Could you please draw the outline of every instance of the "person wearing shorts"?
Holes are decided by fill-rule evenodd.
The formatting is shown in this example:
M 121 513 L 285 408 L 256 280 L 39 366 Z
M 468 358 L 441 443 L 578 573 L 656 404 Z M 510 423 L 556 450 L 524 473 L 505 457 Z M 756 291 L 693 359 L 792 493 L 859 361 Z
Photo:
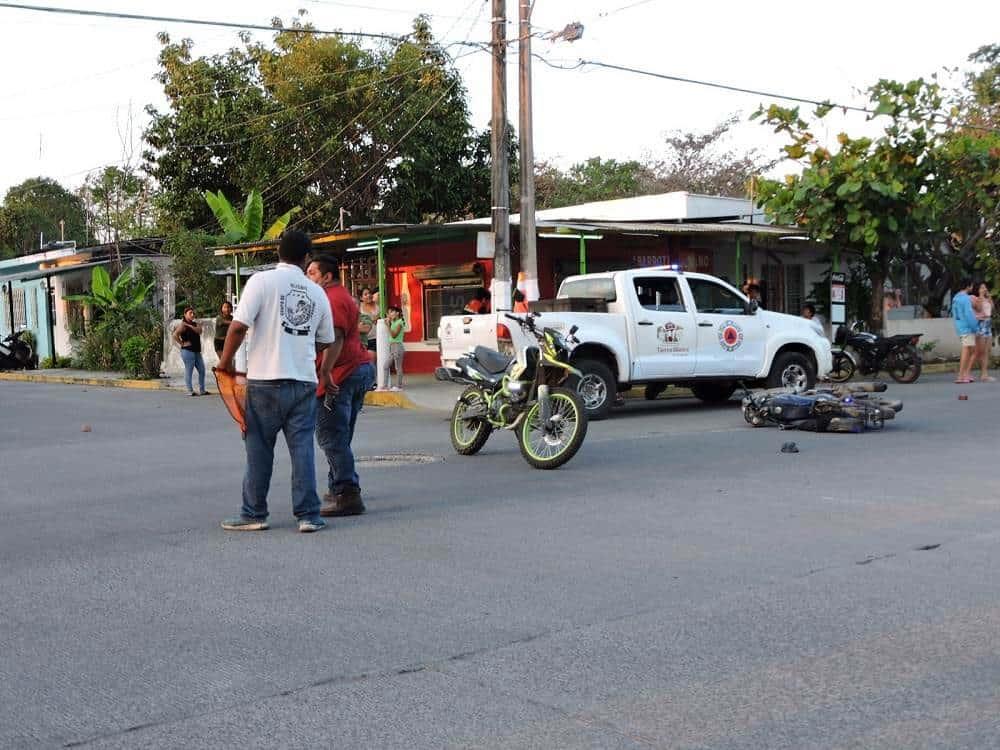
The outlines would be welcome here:
M 985 282 L 981 282 L 976 285 L 976 295 L 972 303 L 978 324 L 976 336 L 976 348 L 973 366 L 979 364 L 981 368 L 980 382 L 994 382 L 995 378 L 991 377 L 988 372 L 993 339 L 992 324 L 993 304 L 989 289 Z
M 970 295 L 974 285 L 970 279 L 963 279 L 958 292 L 954 294 L 952 302 L 952 316 L 954 320 L 955 329 L 961 345 L 961 352 L 959 370 L 955 383 L 970 383 L 974 382 L 970 372 L 974 362 L 976 347 L 976 341 L 979 324 L 974 311 Z

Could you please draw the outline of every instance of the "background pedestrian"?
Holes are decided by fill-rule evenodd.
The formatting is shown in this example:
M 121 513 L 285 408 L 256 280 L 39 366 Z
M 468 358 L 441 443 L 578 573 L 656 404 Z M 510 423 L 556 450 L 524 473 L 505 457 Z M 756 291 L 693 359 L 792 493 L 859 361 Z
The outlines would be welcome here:
M 173 332 L 173 338 L 180 348 L 180 353 L 185 369 L 185 384 L 190 396 L 205 395 L 205 367 L 202 355 L 201 340 L 203 328 L 195 319 L 195 313 L 193 308 L 189 306 L 184 309 L 182 320 Z M 199 390 L 195 391 L 193 385 L 193 372 L 197 368 L 199 384 Z
M 232 322 L 233 307 L 229 301 L 223 301 L 220 307 L 220 314 L 216 317 L 213 344 L 217 356 L 221 357 L 229 327 Z
M 993 303 L 988 286 L 984 281 L 976 286 L 976 294 L 973 300 L 973 306 L 978 324 L 976 339 L 976 350 L 974 362 L 979 364 L 981 368 L 980 382 L 994 382 L 995 378 L 988 374 L 991 351 L 993 343 L 992 323 Z

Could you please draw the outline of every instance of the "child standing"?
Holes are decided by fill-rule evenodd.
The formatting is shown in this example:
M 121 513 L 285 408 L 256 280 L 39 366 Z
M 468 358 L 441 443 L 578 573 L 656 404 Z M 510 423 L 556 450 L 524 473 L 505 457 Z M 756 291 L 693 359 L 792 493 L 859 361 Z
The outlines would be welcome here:
M 390 347 L 389 356 L 385 365 L 383 381 L 388 385 L 390 378 L 390 366 L 394 366 L 396 373 L 396 385 L 391 387 L 391 391 L 401 391 L 403 378 L 403 364 L 405 349 L 403 341 L 405 329 L 405 322 L 402 316 L 402 309 L 397 306 L 390 306 L 387 310 L 387 319 Z

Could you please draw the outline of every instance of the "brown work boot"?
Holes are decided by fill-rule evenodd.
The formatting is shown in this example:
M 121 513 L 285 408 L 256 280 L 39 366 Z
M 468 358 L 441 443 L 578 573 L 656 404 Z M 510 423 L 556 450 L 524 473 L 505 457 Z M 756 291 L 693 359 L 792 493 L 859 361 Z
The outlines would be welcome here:
M 325 517 L 334 517 L 358 515 L 365 513 L 365 507 L 361 499 L 361 493 L 359 488 L 353 487 L 336 494 L 326 493 L 323 498 L 324 501 L 319 514 Z

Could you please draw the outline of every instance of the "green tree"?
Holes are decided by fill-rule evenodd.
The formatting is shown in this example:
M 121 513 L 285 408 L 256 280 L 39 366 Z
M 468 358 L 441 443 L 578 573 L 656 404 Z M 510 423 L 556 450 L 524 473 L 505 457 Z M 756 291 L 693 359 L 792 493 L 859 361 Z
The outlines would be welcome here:
M 147 235 L 154 227 L 150 181 L 132 169 L 110 166 L 88 176 L 77 194 L 89 212 L 93 238 L 103 242 L 114 243 Z
M 53 179 L 40 177 L 29 179 L 9 189 L 0 208 L 0 248 L 8 255 L 23 255 L 38 251 L 40 236 L 44 235 L 45 241 L 58 240 L 61 236 L 60 221 L 64 222 L 62 237 L 82 245 L 86 244 L 87 234 L 85 210 L 81 200 Z
M 171 274 L 176 284 L 176 303 L 178 308 L 191 305 L 199 316 L 214 315 L 221 301 L 225 288 L 223 277 L 212 275 L 211 271 L 223 268 L 223 262 L 212 254 L 210 247 L 215 244 L 217 238 L 204 233 L 181 230 L 171 234 L 165 243 L 163 250 L 171 259 Z
M 637 160 L 623 161 L 594 157 L 573 165 L 564 173 L 546 161 L 536 165 L 536 202 L 539 208 L 552 208 L 588 202 L 617 199 L 658 192 L 651 172 L 647 166 Z
M 241 47 L 211 58 L 194 58 L 190 40 L 175 44 L 161 34 L 160 78 L 170 106 L 165 112 L 149 109 L 152 119 L 147 135 L 146 166 L 162 187 L 161 205 L 169 216 L 187 226 L 205 226 L 212 217 L 196 198 L 209 189 L 239 195 L 261 185 L 263 197 L 278 214 L 300 205 L 304 211 L 294 221 L 307 230 L 329 228 L 338 222 L 340 209 L 346 209 L 355 223 L 455 218 L 465 215 L 474 201 L 467 171 L 474 158 L 475 135 L 469 123 L 465 91 L 451 61 L 431 36 L 426 19 L 418 17 L 407 41 L 368 48 L 345 36 L 312 34 L 300 15 L 287 27 L 276 26 L 273 44 L 254 44 L 245 36 Z

